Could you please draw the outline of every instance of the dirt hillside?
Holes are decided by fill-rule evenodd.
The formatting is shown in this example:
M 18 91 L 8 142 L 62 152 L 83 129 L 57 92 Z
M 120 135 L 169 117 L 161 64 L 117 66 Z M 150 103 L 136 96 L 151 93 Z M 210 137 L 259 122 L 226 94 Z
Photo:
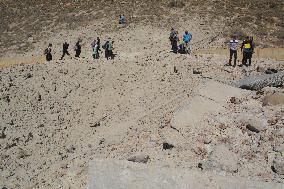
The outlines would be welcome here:
M 225 10 L 230 10 L 231 1 L 186 1 L 173 4 L 167 1 L 29 1 L 1 1 L 1 31 L 1 54 L 6 66 L 0 69 L 0 188 L 87 188 L 89 165 L 93 159 L 105 159 L 138 161 L 136 156 L 143 157 L 141 162 L 150 165 L 159 165 L 186 170 L 196 171 L 200 174 L 214 174 L 263 182 L 284 184 L 284 147 L 284 96 L 283 85 L 267 86 L 256 91 L 240 89 L 235 84 L 241 79 L 254 75 L 265 75 L 266 69 L 277 70 L 279 74 L 283 73 L 284 63 L 270 58 L 253 58 L 252 67 L 234 67 L 224 66 L 228 61 L 227 55 L 209 54 L 197 54 L 197 50 L 224 47 L 229 35 L 232 31 L 227 24 Z M 280 13 L 276 11 L 282 4 L 278 1 L 267 1 L 264 7 L 271 7 L 266 11 L 275 17 L 275 30 L 269 30 L 269 37 L 262 38 L 257 29 L 249 30 L 253 24 L 243 28 L 246 34 L 256 35 L 256 42 L 260 45 L 265 43 L 277 46 L 282 37 L 271 34 L 281 29 Z M 168 38 L 170 27 L 174 27 L 181 32 L 188 30 L 193 34 L 193 53 L 189 55 L 175 54 L 171 53 Z M 98 35 L 104 43 L 109 37 L 114 40 L 115 60 L 106 60 L 103 56 L 98 60 L 93 60 L 90 44 Z M 241 18 L 246 14 L 254 14 L 243 7 L 254 9 L 259 8 L 257 4 L 243 4 L 234 4 Z M 44 62 L 43 50 L 48 43 L 53 43 L 54 61 Z M 80 58 L 74 58 L 73 46 L 79 37 L 83 40 L 82 53 Z M 60 60 L 62 43 L 66 41 L 70 44 L 71 57 Z M 117 24 L 117 15 L 122 13 L 126 15 L 128 22 L 124 27 Z M 220 15 L 213 12 L 221 9 Z M 264 14 L 263 23 L 268 14 Z M 258 25 L 258 29 L 266 26 Z

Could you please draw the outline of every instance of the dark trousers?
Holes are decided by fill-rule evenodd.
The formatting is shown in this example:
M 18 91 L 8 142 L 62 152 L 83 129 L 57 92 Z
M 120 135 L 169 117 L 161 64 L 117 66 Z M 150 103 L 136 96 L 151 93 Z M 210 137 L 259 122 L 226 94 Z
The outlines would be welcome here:
M 97 54 L 93 54 L 93 58 L 95 59 L 99 59 L 99 57 L 98 52 Z
M 230 54 L 229 65 L 231 65 L 233 56 L 234 58 L 234 66 L 233 64 L 234 68 L 236 66 L 237 56 L 237 50 L 234 50 L 230 49 Z
M 110 51 L 108 53 L 110 58 L 113 59 L 114 59 L 114 55 L 112 50 L 108 50 Z
M 109 51 L 107 50 L 105 50 L 105 58 L 108 59 L 109 55 Z
M 52 59 L 52 54 L 51 53 L 47 53 L 46 55 L 46 59 L 47 61 L 51 61 Z
M 173 53 L 177 53 L 178 49 L 177 43 L 172 43 L 172 49 Z
M 114 55 L 112 50 L 107 50 L 106 49 L 105 54 L 106 59 L 109 59 L 109 57 L 112 59 L 114 59 Z
M 79 57 L 81 53 L 81 50 L 77 50 L 75 54 L 75 57 Z
M 63 53 L 61 59 L 61 61 L 66 54 L 69 56 L 70 56 L 70 55 L 68 51 L 63 51 Z
M 252 52 L 249 52 L 243 51 L 243 55 L 242 64 L 246 66 L 247 66 L 251 66 L 251 64 Z M 249 63 L 248 65 L 247 64 L 247 60 Z

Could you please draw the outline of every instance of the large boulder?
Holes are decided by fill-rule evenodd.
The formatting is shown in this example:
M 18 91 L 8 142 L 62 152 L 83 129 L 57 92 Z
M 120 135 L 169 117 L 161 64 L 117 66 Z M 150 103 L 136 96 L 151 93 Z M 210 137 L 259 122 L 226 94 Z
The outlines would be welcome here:
M 186 189 L 190 188 L 199 189 L 207 189 L 218 188 L 223 189 L 227 188 L 242 189 L 265 189 L 267 188 L 280 189 L 284 188 L 284 184 L 249 180 L 244 178 L 216 175 L 211 172 L 203 172 L 184 169 L 180 169 L 163 166 L 159 166 L 137 163 L 113 160 L 95 160 L 92 164 L 89 173 L 89 178 L 90 178 L 87 189 Z M 226 155 L 230 158 L 230 154 Z
M 249 94 L 248 91 L 237 88 L 212 80 L 208 80 L 199 86 L 194 97 L 186 104 L 175 111 L 174 115 L 171 121 L 171 126 L 181 131 L 186 128 L 194 129 L 195 128 L 201 129 L 203 122 L 210 116 L 219 114 L 221 112 L 225 112 L 229 102 L 232 97 L 241 98 Z
M 279 105 L 283 105 L 284 103 L 284 93 L 277 93 L 270 95 L 266 96 L 263 100 L 263 105 L 268 105 L 272 106 Z
M 276 173 L 282 175 L 284 175 L 284 156 L 282 154 L 282 153 L 278 155 L 277 154 L 274 160 L 273 161 L 273 167 Z
M 265 74 L 256 76 L 256 75 L 246 77 L 240 80 L 236 83 L 236 86 L 243 89 L 254 90 L 258 91 L 265 87 L 270 86 L 279 86 L 283 85 L 284 81 L 284 72 L 277 72 L 279 73 L 271 74 Z

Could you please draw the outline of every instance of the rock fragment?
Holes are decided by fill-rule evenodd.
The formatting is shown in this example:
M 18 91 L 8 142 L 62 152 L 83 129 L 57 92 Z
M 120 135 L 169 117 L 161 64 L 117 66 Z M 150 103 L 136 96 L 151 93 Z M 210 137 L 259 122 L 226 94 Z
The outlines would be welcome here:
M 202 164 L 203 169 L 208 170 L 220 170 L 228 172 L 237 172 L 238 170 L 238 157 L 235 153 L 230 151 L 225 145 L 219 145 L 210 153 L 208 158 L 206 162 Z
M 147 163 L 149 159 L 149 156 L 148 155 L 138 154 L 140 155 L 136 155 L 131 157 L 127 159 L 128 161 L 140 163 Z
M 275 159 L 273 160 L 272 167 L 271 167 L 273 171 L 277 173 L 277 174 L 284 175 L 284 156 L 281 154 L 282 155 L 278 154 L 280 155 L 276 155 Z
M 268 105 L 269 106 L 283 105 L 284 103 L 284 93 L 277 93 L 270 95 L 266 96 L 263 100 L 263 105 L 266 106 Z

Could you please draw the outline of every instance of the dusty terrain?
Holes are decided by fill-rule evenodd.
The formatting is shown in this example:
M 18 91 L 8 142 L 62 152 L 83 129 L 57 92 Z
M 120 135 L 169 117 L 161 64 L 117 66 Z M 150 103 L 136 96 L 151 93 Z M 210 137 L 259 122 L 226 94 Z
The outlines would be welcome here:
M 250 75 L 261 75 L 269 68 L 284 71 L 284 62 L 271 59 L 255 59 L 251 68 L 223 66 L 229 61 L 227 56 L 215 54 L 207 54 L 176 55 L 170 52 L 168 37 L 170 27 L 174 27 L 181 31 L 188 29 L 193 35 L 194 50 L 224 46 L 225 39 L 220 28 L 226 23 L 217 22 L 210 24 L 210 28 L 203 24 L 209 20 L 196 15 L 189 20 L 181 19 L 177 22 L 170 22 L 168 16 L 155 16 L 149 11 L 150 19 L 140 19 L 146 9 L 140 8 L 138 12 L 132 13 L 131 22 L 124 27 L 118 26 L 114 16 L 108 18 L 100 17 L 82 24 L 72 18 L 65 23 L 80 23 L 71 27 L 55 29 L 45 36 L 41 32 L 34 34 L 28 43 L 24 42 L 22 47 L 28 47 L 28 52 L 1 39 L 1 46 L 6 45 L 10 47 L 7 51 L 2 51 L 4 62 L 17 62 L 22 56 L 25 64 L 9 66 L 0 69 L 0 129 L 1 169 L 0 186 L 9 188 L 87 188 L 89 163 L 94 159 L 100 158 L 104 159 L 125 160 L 137 155 L 148 156 L 146 164 L 159 164 L 205 173 L 211 173 L 284 184 L 284 162 L 283 158 L 284 148 L 284 123 L 283 86 L 267 87 L 259 91 L 249 91 L 234 87 L 236 81 Z M 90 42 L 99 35 L 103 41 L 110 37 L 115 41 L 114 45 L 116 56 L 114 60 L 93 60 L 91 56 Z M 73 45 L 79 36 L 83 39 L 83 48 L 82 57 L 77 59 L 68 57 L 60 62 L 61 46 L 65 40 L 71 44 L 70 51 L 74 57 Z M 43 61 L 42 51 L 48 43 L 53 43 L 54 61 L 48 63 Z M 167 2 L 163 2 L 165 6 L 160 8 L 158 13 L 180 14 L 178 8 L 167 8 Z M 15 39 L 11 39 L 14 43 L 18 39 L 15 34 Z M 113 15 L 120 11 L 115 9 Z M 90 14 L 95 14 L 90 8 Z M 163 19 L 169 21 L 166 25 Z M 148 6 L 146 0 L 144 7 Z

